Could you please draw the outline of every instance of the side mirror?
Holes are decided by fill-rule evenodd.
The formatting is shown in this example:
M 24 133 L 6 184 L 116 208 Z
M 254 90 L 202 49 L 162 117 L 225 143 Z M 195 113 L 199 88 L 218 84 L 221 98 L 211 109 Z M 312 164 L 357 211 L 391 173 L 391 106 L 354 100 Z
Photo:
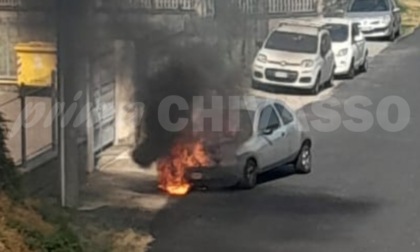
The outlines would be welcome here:
M 400 12 L 402 10 L 398 7 L 395 7 L 393 10 L 394 13 Z
M 256 45 L 258 48 L 262 48 L 263 46 L 263 42 L 262 41 L 258 41 L 257 40 Z
M 274 131 L 273 128 L 270 127 L 265 129 L 262 131 L 263 136 L 264 135 L 271 135 L 273 132 Z
M 354 39 L 355 42 L 359 42 L 363 41 L 363 36 L 359 35 L 360 36 L 356 36 Z

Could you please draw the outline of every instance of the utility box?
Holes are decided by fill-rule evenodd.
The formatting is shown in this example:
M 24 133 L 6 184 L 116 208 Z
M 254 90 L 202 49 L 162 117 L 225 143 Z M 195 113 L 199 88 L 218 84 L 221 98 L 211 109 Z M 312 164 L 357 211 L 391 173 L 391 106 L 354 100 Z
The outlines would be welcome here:
M 33 86 L 38 86 L 44 87 L 51 86 L 53 81 L 53 72 L 56 71 L 57 60 L 56 51 L 57 51 L 55 45 L 51 43 L 41 42 L 31 42 L 27 43 L 21 43 L 16 45 L 15 49 L 17 56 L 17 77 L 18 85 Z

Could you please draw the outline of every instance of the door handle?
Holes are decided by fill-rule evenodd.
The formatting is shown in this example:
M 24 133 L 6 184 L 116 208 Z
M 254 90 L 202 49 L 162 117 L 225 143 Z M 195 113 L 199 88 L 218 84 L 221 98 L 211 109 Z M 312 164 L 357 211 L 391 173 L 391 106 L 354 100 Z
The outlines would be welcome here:
M 281 137 L 285 137 L 286 136 L 286 132 L 282 132 L 281 135 Z

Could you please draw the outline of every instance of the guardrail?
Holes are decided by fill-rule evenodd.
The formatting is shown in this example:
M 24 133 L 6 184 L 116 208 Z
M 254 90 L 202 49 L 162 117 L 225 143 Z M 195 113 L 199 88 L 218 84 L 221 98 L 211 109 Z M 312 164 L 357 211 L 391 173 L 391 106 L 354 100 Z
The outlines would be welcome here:
M 119 9 L 135 9 L 158 10 L 195 10 L 197 0 L 96 0 L 96 8 L 103 8 L 116 7 Z
M 318 1 L 319 0 L 268 0 L 268 13 L 293 13 L 312 12 L 317 11 Z
M 0 0 L 0 7 L 17 7 L 22 5 L 22 0 Z
M 184 11 L 200 11 L 203 7 L 209 10 L 214 9 L 215 1 L 223 1 L 221 0 L 96 0 L 96 8 L 113 8 L 131 10 L 136 10 L 140 9 L 147 10 L 161 10 Z M 318 4 L 320 0 L 223 0 L 228 1 L 235 6 L 235 5 L 243 12 L 249 14 L 277 14 L 300 13 L 308 13 L 317 12 Z

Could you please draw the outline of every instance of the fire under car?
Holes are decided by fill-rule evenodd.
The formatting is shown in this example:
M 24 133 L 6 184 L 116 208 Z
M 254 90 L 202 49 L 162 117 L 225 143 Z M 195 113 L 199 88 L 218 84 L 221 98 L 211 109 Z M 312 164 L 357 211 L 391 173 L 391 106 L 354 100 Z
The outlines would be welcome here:
M 249 102 L 239 110 L 239 116 L 238 133 L 233 136 L 211 137 L 212 141 L 206 140 L 205 147 L 211 161 L 206 167 L 189 167 L 185 173 L 185 179 L 197 187 L 204 187 L 209 184 L 216 182 L 231 186 L 236 185 L 241 188 L 246 189 L 253 189 L 257 184 L 257 178 L 259 174 L 285 165 L 292 164 L 296 172 L 300 174 L 307 174 L 311 172 L 312 164 L 312 157 L 311 153 L 312 141 L 303 130 L 302 125 L 296 115 L 286 106 L 280 102 L 268 100 L 254 100 L 253 102 Z

